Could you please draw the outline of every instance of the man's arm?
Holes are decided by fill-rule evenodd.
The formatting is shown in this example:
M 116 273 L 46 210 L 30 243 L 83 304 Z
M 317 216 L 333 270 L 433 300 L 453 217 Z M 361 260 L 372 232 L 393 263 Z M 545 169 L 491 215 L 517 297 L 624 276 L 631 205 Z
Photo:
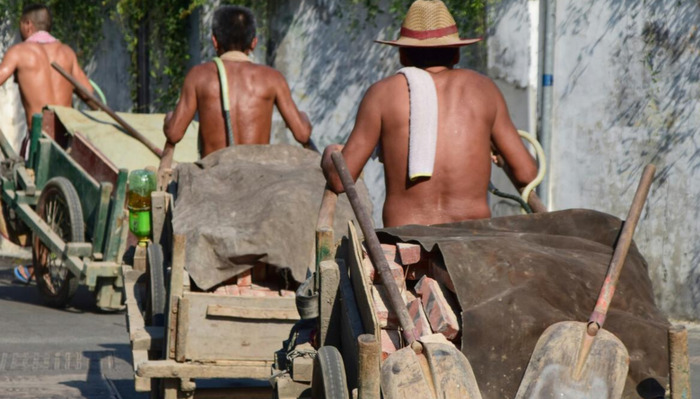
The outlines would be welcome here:
M 326 147 L 322 159 L 321 167 L 332 190 L 339 194 L 344 191 L 342 184 L 330 156 L 333 151 L 341 150 L 349 170 L 354 180 L 358 178 L 363 168 L 379 141 L 381 130 L 380 93 L 381 89 L 375 83 L 366 93 L 359 107 L 354 128 L 345 146 L 333 145 Z
M 295 139 L 304 146 L 308 145 L 310 139 L 312 127 L 308 117 L 305 113 L 298 110 L 291 96 L 291 92 L 284 76 L 276 70 L 276 90 L 275 103 L 288 128 L 290 129 Z
M 492 130 L 492 142 L 498 152 L 503 158 L 506 164 L 504 167 L 505 172 L 510 176 L 517 188 L 521 189 L 531 182 L 536 177 L 538 170 L 535 161 L 529 153 L 512 122 L 504 99 L 497 87 L 494 84 L 492 87 L 496 110 L 494 122 Z
M 196 74 L 194 69 L 186 75 L 179 100 L 174 111 L 166 114 L 163 128 L 167 144 L 173 145 L 182 140 L 187 128 L 193 119 L 197 109 L 196 86 Z
M 68 45 L 64 45 L 67 49 L 71 56 L 72 61 L 71 63 L 72 65 L 70 73 L 90 94 L 94 94 L 94 89 L 91 84 L 88 78 L 80 66 L 75 53 Z M 82 97 L 76 89 L 76 94 L 80 97 L 85 101 L 88 99 Z
M 13 46 L 6 52 L 4 57 L 0 65 L 0 85 L 4 84 L 10 76 L 12 76 L 16 70 L 18 61 L 18 55 L 15 47 Z

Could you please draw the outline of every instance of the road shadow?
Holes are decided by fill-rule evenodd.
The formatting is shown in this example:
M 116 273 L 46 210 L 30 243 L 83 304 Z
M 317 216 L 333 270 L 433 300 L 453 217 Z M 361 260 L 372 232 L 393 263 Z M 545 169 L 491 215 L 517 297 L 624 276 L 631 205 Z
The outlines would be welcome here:
M 43 300 L 35 282 L 33 281 L 29 284 L 25 284 L 15 280 L 13 269 L 14 265 L 11 268 L 0 268 L 0 300 L 8 301 L 40 306 L 44 307 L 48 307 Z M 57 311 L 76 313 L 103 313 L 96 305 L 95 297 L 94 293 L 89 291 L 87 287 L 80 285 L 73 298 L 65 308 L 56 308 Z
M 99 345 L 106 350 L 88 351 L 81 352 L 88 361 L 88 368 L 85 380 L 66 381 L 61 384 L 78 390 L 83 398 L 90 399 L 95 398 L 148 399 L 149 393 L 135 393 L 133 374 L 131 367 L 133 363 L 129 344 L 105 344 Z

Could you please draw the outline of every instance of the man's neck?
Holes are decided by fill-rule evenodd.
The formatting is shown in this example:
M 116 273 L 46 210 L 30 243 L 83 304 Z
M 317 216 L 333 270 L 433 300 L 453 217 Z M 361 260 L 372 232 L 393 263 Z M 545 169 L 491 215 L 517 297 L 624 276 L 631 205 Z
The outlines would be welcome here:
M 59 41 L 54 37 L 50 33 L 46 31 L 41 30 L 33 33 L 25 39 L 25 42 L 29 42 L 42 44 L 53 43 Z
M 222 60 L 231 61 L 247 62 L 251 62 L 250 58 L 248 57 L 247 53 L 239 51 L 229 51 L 218 55 Z

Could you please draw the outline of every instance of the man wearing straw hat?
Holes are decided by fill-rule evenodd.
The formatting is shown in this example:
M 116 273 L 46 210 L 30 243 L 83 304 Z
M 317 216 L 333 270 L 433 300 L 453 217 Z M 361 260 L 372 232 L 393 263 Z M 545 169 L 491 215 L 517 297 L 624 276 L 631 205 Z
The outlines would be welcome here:
M 487 199 L 487 191 L 490 175 L 492 146 L 505 159 L 507 171 L 518 186 L 524 186 L 535 178 L 537 171 L 536 163 L 523 144 L 509 116 L 507 107 L 499 90 L 489 78 L 470 70 L 453 68 L 459 60 L 459 47 L 477 42 L 482 39 L 459 39 L 456 23 L 444 3 L 438 0 L 418 0 L 412 4 L 402 25 L 400 36 L 396 41 L 375 41 L 398 47 L 403 70 L 372 85 L 366 93 L 359 107 L 355 125 L 345 146 L 336 144 L 326 147 L 322 162 L 324 172 L 332 188 L 341 193 L 343 189 L 330 157 L 330 153 L 341 149 L 351 174 L 356 179 L 375 148 L 379 146 L 384 161 L 386 196 L 383 212 L 384 225 L 388 227 L 410 224 L 425 225 L 491 217 Z

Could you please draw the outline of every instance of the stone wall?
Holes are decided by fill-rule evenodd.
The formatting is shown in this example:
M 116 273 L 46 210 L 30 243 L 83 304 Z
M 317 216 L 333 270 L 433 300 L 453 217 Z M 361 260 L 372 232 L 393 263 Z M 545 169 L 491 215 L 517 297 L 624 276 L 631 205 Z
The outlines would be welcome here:
M 647 163 L 655 163 L 658 171 L 636 234 L 636 243 L 647 260 L 658 304 L 672 316 L 697 320 L 700 314 L 700 247 L 698 243 L 700 203 L 697 199 L 700 193 L 700 134 L 700 41 L 697 31 L 700 20 L 700 3 L 693 0 L 672 1 L 574 0 L 557 0 L 556 5 L 556 31 L 554 73 L 554 97 L 552 149 L 550 155 L 551 208 L 558 209 L 583 207 L 603 211 L 624 218 L 643 169 Z M 507 68 L 509 64 L 516 65 L 527 40 L 521 36 L 521 40 L 499 47 L 490 41 L 490 70 L 500 72 L 513 89 L 518 87 L 522 73 Z M 495 35 L 512 35 L 512 27 L 521 23 L 518 18 L 532 1 L 505 1 L 506 7 L 499 15 L 506 16 Z M 522 107 L 515 97 L 507 98 L 511 107 Z M 529 62 L 538 62 L 538 58 L 530 56 Z

